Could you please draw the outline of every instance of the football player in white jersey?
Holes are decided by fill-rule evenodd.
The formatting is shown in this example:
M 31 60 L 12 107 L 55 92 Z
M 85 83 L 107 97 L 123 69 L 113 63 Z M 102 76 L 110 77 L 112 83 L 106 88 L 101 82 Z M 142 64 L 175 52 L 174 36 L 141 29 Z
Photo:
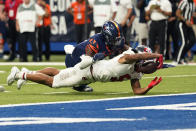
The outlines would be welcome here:
M 142 47 L 143 53 L 137 53 L 137 50 L 130 48 L 126 51 L 110 60 L 102 60 L 94 62 L 93 61 L 92 57 L 86 56 L 81 57 L 82 61 L 72 68 L 62 69 L 64 70 L 59 70 L 55 68 L 47 68 L 37 71 L 31 71 L 23 69 L 21 72 L 17 67 L 13 67 L 10 74 L 7 78 L 8 85 L 10 85 L 16 80 L 22 79 L 31 81 L 49 86 L 53 88 L 68 87 L 92 83 L 97 81 L 106 82 L 122 81 L 126 80 L 130 80 L 131 84 L 134 94 L 145 94 L 156 85 L 159 84 L 162 79 L 160 76 L 159 80 L 157 77 L 151 81 L 149 85 L 145 88 L 141 88 L 139 81 L 144 73 L 146 73 L 145 69 L 142 65 L 145 63 L 140 61 L 142 61 L 156 58 L 158 62 L 155 70 L 160 69 L 163 63 L 163 58 L 161 54 L 152 53 L 148 52 L 148 48 Z M 19 83 L 18 86 L 18 90 L 23 85 Z

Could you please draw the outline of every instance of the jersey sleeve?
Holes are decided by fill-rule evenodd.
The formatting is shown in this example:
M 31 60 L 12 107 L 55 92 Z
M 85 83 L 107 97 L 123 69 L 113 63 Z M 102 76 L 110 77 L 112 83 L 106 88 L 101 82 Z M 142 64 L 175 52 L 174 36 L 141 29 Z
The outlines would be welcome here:
M 131 75 L 131 79 L 133 80 L 134 79 L 139 79 L 139 81 L 142 77 L 143 75 L 144 74 L 140 73 L 134 71 Z
M 37 15 L 42 16 L 46 13 L 45 12 L 42 8 L 42 7 L 37 4 L 35 4 L 35 7 Z
M 99 45 L 97 41 L 95 39 L 91 38 L 88 43 L 85 49 L 85 51 L 86 55 L 93 56 L 97 53 L 98 53 L 99 49 Z
M 185 8 L 187 4 L 186 1 L 183 0 L 179 3 L 178 8 L 178 9 L 183 10 L 185 9 L 183 8 Z

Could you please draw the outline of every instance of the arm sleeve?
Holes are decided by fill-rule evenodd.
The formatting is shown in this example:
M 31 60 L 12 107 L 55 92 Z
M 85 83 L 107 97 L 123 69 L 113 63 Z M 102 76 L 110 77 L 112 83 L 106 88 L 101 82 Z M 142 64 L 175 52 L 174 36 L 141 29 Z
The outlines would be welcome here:
M 151 1 L 146 8 L 145 6 L 145 11 L 149 11 L 152 4 L 151 5 Z
M 112 12 L 117 12 L 117 6 L 114 0 L 112 0 L 111 3 L 111 8 Z
M 178 9 L 183 10 L 185 9 L 183 8 L 185 8 L 187 3 L 183 0 L 179 3 L 178 7 Z
M 45 12 L 42 8 L 43 7 L 38 6 L 40 5 L 35 4 L 36 11 L 37 15 L 42 16 L 46 13 Z
M 131 9 L 133 8 L 131 0 L 129 1 L 128 2 L 126 6 L 127 10 L 128 9 L 132 8 Z
M 16 20 L 18 20 L 20 16 L 19 15 L 19 10 L 20 6 L 19 6 L 16 13 Z
M 94 0 L 89 0 L 89 4 L 92 8 L 94 4 Z
M 172 6 L 170 2 L 169 1 L 164 5 L 164 7 L 160 9 L 163 9 L 164 11 L 171 12 L 172 12 Z

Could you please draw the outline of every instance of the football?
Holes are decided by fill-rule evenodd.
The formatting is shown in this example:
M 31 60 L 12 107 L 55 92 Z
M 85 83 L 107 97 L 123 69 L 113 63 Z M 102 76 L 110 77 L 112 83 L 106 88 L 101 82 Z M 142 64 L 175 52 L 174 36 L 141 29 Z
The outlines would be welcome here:
M 142 64 L 141 69 L 143 73 L 148 74 L 154 73 L 157 69 L 157 67 L 159 64 L 159 63 L 151 61 L 147 62 L 146 62 Z
M 5 90 L 4 86 L 1 86 L 0 84 L 0 92 L 4 92 Z

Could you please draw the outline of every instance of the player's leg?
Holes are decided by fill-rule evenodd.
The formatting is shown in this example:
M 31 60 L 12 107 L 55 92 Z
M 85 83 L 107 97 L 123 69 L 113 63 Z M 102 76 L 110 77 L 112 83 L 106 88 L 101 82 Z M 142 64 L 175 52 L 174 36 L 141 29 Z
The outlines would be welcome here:
M 12 84 L 14 81 L 19 79 L 19 81 L 24 80 L 22 81 L 27 80 L 28 80 L 38 83 L 50 86 L 52 86 L 53 78 L 54 77 L 49 76 L 49 75 L 37 72 L 36 74 L 36 72 L 32 73 L 31 71 L 27 70 L 26 71 L 27 72 L 23 72 L 26 70 L 23 69 L 23 71 L 21 71 L 16 67 L 12 67 L 10 75 L 7 78 L 7 83 L 9 86 L 12 85 Z M 23 85 L 22 83 L 20 87 Z M 19 87 L 18 89 L 20 89 Z M 18 83 L 17 84 L 18 86 Z
M 36 73 L 40 73 L 51 76 L 54 76 L 58 74 L 60 70 L 56 69 L 57 68 L 48 67 L 46 68 L 45 68 L 41 70 L 36 71 Z
M 58 74 L 59 72 L 59 70 L 55 68 L 49 67 L 47 68 L 45 68 L 41 70 L 35 71 L 31 71 L 26 68 L 22 68 L 21 71 L 29 74 L 33 74 L 40 73 L 50 76 L 54 76 Z M 20 89 L 21 89 L 21 88 L 26 82 L 26 80 L 20 79 L 17 81 L 17 88 Z
M 24 75 L 23 79 L 31 81 L 37 83 L 45 85 L 52 87 L 53 81 L 53 77 L 50 76 L 45 74 L 40 73 L 30 74 L 25 74 L 24 72 L 23 77 Z
M 40 70 L 34 71 L 32 71 L 24 67 L 20 70 L 23 72 L 25 72 L 29 74 L 41 73 L 44 74 L 51 76 L 54 76 L 58 74 L 60 70 L 57 69 L 52 67 L 48 67 Z

